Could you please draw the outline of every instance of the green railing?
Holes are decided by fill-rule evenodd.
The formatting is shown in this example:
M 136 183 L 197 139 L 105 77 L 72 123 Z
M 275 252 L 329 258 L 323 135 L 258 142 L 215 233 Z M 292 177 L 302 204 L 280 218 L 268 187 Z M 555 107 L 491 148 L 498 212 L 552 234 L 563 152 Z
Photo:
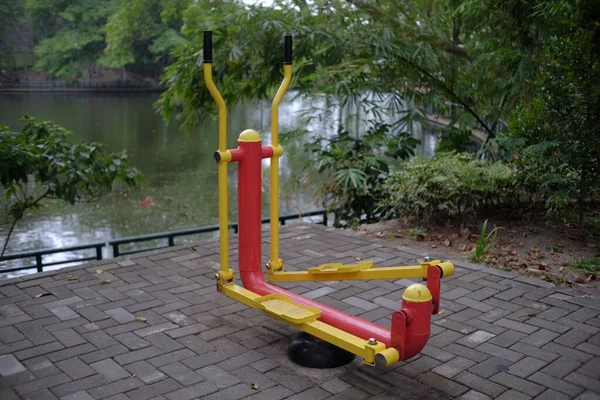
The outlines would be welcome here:
M 35 269 L 39 272 L 42 272 L 44 267 L 74 263 L 78 263 L 93 260 L 102 260 L 103 256 L 102 249 L 107 245 L 112 247 L 113 257 L 171 247 L 176 245 L 175 240 L 176 237 L 186 236 L 205 233 L 215 232 L 219 230 L 219 225 L 211 225 L 202 227 L 171 231 L 145 235 L 129 237 L 111 240 L 107 242 L 96 242 L 76 246 L 53 249 L 43 249 L 10 254 L 0 257 L 0 262 L 30 258 L 35 258 L 35 264 L 31 265 L 11 268 L 0 268 L 0 273 L 4 273 Z M 95 255 L 86 257 L 74 258 L 51 262 L 44 262 L 43 256 L 53 254 L 80 251 L 83 250 L 95 250 Z M 281 225 L 285 225 L 287 220 L 292 220 L 315 216 L 322 216 L 322 220 L 320 224 L 327 225 L 328 220 L 326 211 L 322 210 L 310 212 L 280 216 L 279 219 Z M 157 240 L 166 239 L 166 245 L 129 250 L 123 251 L 120 246 L 128 244 Z M 228 227 L 238 234 L 239 227 L 237 223 L 231 223 Z M 262 223 L 270 223 L 270 218 L 262 219 Z

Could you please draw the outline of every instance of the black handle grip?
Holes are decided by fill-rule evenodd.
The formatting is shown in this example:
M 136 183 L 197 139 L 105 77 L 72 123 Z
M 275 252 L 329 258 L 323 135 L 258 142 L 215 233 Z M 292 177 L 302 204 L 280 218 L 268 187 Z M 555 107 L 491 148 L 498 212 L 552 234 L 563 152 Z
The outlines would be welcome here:
M 208 30 L 206 30 L 202 33 L 204 33 L 203 40 L 203 62 L 206 63 L 212 63 L 212 31 Z
M 290 35 L 285 35 L 284 38 L 284 64 L 292 64 L 292 36 Z

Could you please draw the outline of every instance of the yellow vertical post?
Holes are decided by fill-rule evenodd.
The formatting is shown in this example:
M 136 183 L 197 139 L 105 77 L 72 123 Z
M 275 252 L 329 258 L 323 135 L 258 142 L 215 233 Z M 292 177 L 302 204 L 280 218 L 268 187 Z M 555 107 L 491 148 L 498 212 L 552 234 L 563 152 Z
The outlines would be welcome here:
M 274 151 L 271 159 L 270 172 L 270 181 L 271 185 L 270 198 L 270 259 L 269 263 L 272 270 L 280 270 L 282 267 L 282 262 L 279 256 L 279 159 L 284 152 L 278 142 L 279 127 L 278 120 L 278 111 L 280 103 L 291 82 L 292 72 L 292 36 L 285 36 L 284 61 L 284 78 L 273 100 L 271 112 L 271 145 Z
M 220 262 L 221 278 L 230 279 L 233 275 L 229 267 L 228 235 L 229 231 L 228 210 L 227 173 L 227 163 L 222 161 L 218 165 L 218 183 L 219 223 L 220 245 Z M 219 152 L 225 152 L 227 144 L 227 109 L 225 103 L 212 78 L 212 31 L 204 31 L 204 57 L 203 70 L 205 83 L 211 95 L 217 104 L 218 108 L 218 132 L 219 136 L 218 140 Z

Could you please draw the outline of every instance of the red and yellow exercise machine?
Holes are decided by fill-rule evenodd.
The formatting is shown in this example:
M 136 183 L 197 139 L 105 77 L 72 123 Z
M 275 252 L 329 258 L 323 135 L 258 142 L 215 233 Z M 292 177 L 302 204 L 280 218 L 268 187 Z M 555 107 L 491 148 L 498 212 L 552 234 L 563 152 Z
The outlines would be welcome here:
M 400 360 L 411 358 L 420 352 L 427 342 L 430 332 L 431 314 L 438 314 L 440 303 L 440 281 L 443 276 L 451 276 L 455 270 L 453 264 L 425 258 L 419 265 L 411 266 L 373 268 L 373 262 L 366 261 L 350 265 L 335 263 L 316 266 L 304 271 L 285 271 L 283 262 L 279 257 L 279 159 L 284 152 L 278 141 L 278 107 L 291 81 L 292 71 L 292 37 L 284 37 L 284 79 L 272 102 L 271 145 L 263 147 L 260 136 L 255 130 L 245 130 L 240 134 L 237 149 L 226 149 L 226 129 L 227 112 L 225 103 L 212 79 L 212 31 L 204 31 L 204 80 L 218 107 L 219 150 L 214 154 L 218 167 L 219 223 L 220 233 L 220 270 L 216 275 L 218 291 L 234 299 L 283 321 L 306 333 L 363 358 L 367 365 L 390 365 Z M 395 279 L 406 278 L 422 278 L 427 284 L 411 284 L 403 293 L 401 310 L 393 313 L 389 329 L 275 286 L 266 281 L 261 268 L 261 193 L 262 161 L 265 157 L 270 159 L 270 260 L 265 264 L 270 282 Z M 229 264 L 227 167 L 229 163 L 238 163 L 239 273 L 243 286 L 234 283 L 234 273 Z

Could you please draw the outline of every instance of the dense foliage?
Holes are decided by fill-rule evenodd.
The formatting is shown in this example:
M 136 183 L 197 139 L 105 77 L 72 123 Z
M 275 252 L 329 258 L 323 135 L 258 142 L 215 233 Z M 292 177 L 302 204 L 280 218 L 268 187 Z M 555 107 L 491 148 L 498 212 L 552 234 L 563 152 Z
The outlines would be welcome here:
M 348 225 L 355 226 L 362 221 L 373 221 L 379 216 L 378 204 L 384 199 L 385 193 L 383 185 L 388 176 L 390 170 L 389 159 L 406 159 L 414 155 L 414 149 L 420 142 L 405 132 L 392 132 L 389 125 L 384 124 L 371 126 L 363 136 L 353 137 L 345 130 L 329 141 L 318 139 L 311 143 L 305 145 L 306 149 L 317 158 L 316 166 L 311 163 L 305 168 L 309 171 L 316 170 L 327 182 L 318 190 L 318 200 L 323 207 L 335 215 L 334 226 Z
M 271 98 L 282 77 L 282 34 L 294 35 L 294 93 L 325 100 L 318 116 L 342 132 L 328 143 L 320 142 L 309 148 L 320 172 L 333 178 L 320 192 L 328 207 L 340 209 L 340 219 L 373 218 L 390 170 L 389 159 L 382 158 L 389 143 L 371 144 L 369 135 L 353 137 L 339 127 L 348 126 L 341 110 L 351 110 L 355 119 L 410 136 L 417 125 L 433 120 L 444 126 L 439 152 L 471 150 L 473 132 L 484 139 L 477 156 L 512 163 L 510 177 L 534 203 L 544 203 L 552 212 L 578 204 L 581 226 L 586 202 L 598 200 L 600 169 L 599 121 L 600 115 L 600 10 L 596 0 L 309 0 L 274 0 L 268 5 L 238 0 L 106 0 L 22 0 L 0 3 L 0 15 L 16 15 L 22 6 L 32 27 L 31 35 L 38 58 L 36 68 L 70 80 L 99 65 L 136 73 L 149 64 L 151 73 L 161 74 L 165 90 L 156 106 L 166 119 L 178 119 L 188 131 L 216 111 L 202 78 L 202 31 L 214 30 L 214 78 L 229 106 L 251 99 Z M 456 215 L 503 201 L 500 192 L 476 192 L 476 197 L 463 196 L 461 189 L 475 190 L 477 185 L 509 185 L 498 176 L 503 165 L 440 155 L 438 160 L 448 164 L 449 171 L 441 171 L 419 159 L 393 175 L 387 183 L 389 206 L 409 215 L 427 218 L 443 209 Z M 435 208 L 428 212 L 418 201 L 412 209 L 397 205 L 417 176 L 426 180 L 440 198 L 425 200 Z M 439 174 L 461 197 L 454 206 L 436 185 L 440 183 L 416 173 Z M 11 30 L 0 27 L 0 51 L 16 44 Z M 470 181 L 476 170 L 496 177 L 499 181 Z M 406 188 L 397 179 L 406 173 Z
M 24 217 L 25 211 L 39 208 L 44 199 L 59 199 L 71 204 L 76 202 L 93 200 L 110 191 L 117 180 L 129 186 L 139 185 L 141 177 L 138 171 L 130 165 L 126 153 L 105 154 L 100 143 L 88 143 L 82 142 L 75 144 L 68 141 L 67 137 L 70 133 L 63 128 L 47 121 L 24 117 L 24 127 L 19 131 L 14 131 L 5 125 L 0 125 L 0 182 L 11 204 L 9 214 L 12 219 L 12 225 L 4 243 L 3 254 L 15 224 Z
M 436 218 L 456 217 L 461 219 L 468 216 L 472 216 L 485 208 L 515 204 L 519 198 L 519 194 L 516 190 L 516 176 L 512 169 L 501 162 L 490 163 L 475 159 L 472 155 L 444 153 L 437 156 L 433 159 L 422 157 L 415 157 L 405 163 L 401 169 L 392 173 L 386 181 L 383 190 L 385 195 L 379 206 L 392 211 L 392 215 L 401 216 L 427 223 Z
M 85 71 L 90 75 L 94 75 L 97 64 L 104 51 L 104 27 L 109 16 L 115 12 L 118 0 L 95 1 L 91 0 L 79 0 L 66 2 L 54 0 L 30 0 L 24 3 L 26 8 L 32 15 L 37 16 L 35 26 L 50 30 L 51 34 L 40 41 L 35 49 L 35 54 L 39 57 L 34 69 L 48 72 L 55 77 L 65 79 L 72 79 L 77 77 Z

